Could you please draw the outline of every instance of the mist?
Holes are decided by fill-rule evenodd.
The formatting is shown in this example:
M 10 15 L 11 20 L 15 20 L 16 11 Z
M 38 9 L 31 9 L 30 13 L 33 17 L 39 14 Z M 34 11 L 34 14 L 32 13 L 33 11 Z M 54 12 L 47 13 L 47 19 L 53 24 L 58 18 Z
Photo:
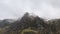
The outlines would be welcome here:
M 60 0 L 0 0 L 0 19 L 18 19 L 18 18 L 23 16 L 26 12 L 32 13 L 36 15 L 45 19 L 53 19 L 60 18 L 60 1 L 59 3 Z

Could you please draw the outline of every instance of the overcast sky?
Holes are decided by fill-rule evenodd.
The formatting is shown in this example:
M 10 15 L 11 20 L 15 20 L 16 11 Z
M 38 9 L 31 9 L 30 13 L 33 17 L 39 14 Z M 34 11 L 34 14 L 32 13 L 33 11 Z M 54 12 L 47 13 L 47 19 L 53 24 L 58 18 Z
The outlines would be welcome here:
M 15 19 L 20 17 L 26 12 L 32 13 L 39 16 L 40 17 L 47 19 L 51 19 L 60 18 L 60 0 L 0 0 L 0 19 L 7 19 L 5 18 L 10 19 Z

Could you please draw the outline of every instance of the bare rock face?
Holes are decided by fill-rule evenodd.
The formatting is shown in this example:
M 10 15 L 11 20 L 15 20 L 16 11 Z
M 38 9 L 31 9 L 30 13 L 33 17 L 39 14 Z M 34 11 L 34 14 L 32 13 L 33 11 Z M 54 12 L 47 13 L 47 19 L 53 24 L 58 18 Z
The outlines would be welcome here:
M 7 30 L 5 33 L 8 34 L 13 34 L 11 33 L 15 31 L 17 34 L 20 29 L 20 32 L 26 29 L 36 30 L 37 31 L 42 30 L 48 28 L 48 24 L 45 23 L 43 19 L 37 16 L 28 15 L 30 14 L 28 13 L 24 14 L 24 16 L 20 19 L 22 20 L 18 20 L 16 21 L 12 24 L 11 25 Z
M 60 31 L 60 19 L 53 19 L 48 21 L 50 25 L 51 31 L 56 32 Z
M 57 26 L 59 26 L 59 25 L 57 25 L 59 23 L 59 20 L 56 21 L 54 20 L 51 21 L 49 20 L 49 21 L 45 21 L 45 20 L 37 16 L 32 16 L 32 15 L 29 15 L 29 13 L 25 13 L 24 16 L 21 19 L 18 20 L 13 22 L 12 24 L 10 24 L 10 27 L 6 29 L 6 31 L 3 34 L 21 34 L 21 33 L 26 31 L 26 33 L 23 33 L 26 34 L 29 31 L 29 33 L 36 32 L 35 34 L 37 33 L 37 34 L 49 34 L 52 32 L 55 34 L 54 32 L 57 32 L 57 29 L 58 27 Z M 31 32 L 31 31 L 33 31 Z M 58 22 L 58 23 L 57 22 Z M 48 24 L 47 23 L 48 23 Z M 57 27 L 57 28 L 56 27 Z

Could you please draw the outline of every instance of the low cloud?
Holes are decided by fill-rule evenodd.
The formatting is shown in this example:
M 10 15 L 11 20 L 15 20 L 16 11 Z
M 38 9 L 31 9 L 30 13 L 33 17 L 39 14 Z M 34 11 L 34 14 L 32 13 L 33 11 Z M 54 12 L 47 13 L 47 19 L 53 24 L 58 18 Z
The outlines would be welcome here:
M 26 12 L 33 13 L 39 16 L 40 17 L 48 19 L 51 19 L 60 18 L 60 1 L 59 3 L 60 0 L 0 0 L 0 19 L 4 19 L 9 18 L 16 19 L 20 17 Z

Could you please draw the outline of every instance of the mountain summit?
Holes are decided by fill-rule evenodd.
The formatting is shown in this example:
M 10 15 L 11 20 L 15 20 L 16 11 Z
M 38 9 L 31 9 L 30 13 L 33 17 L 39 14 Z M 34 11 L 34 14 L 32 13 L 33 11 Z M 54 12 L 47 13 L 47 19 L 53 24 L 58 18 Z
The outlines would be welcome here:
M 20 20 L 15 21 L 15 23 L 11 24 L 11 26 L 7 30 L 6 34 L 12 34 L 13 31 L 15 31 L 17 33 L 19 31 L 21 32 L 22 30 L 25 30 L 25 29 L 31 29 L 31 30 L 35 30 L 36 32 L 37 30 L 43 29 L 48 27 L 48 24 L 45 23 L 43 19 L 37 16 L 32 16 L 32 15 L 29 15 L 29 13 L 25 13 L 24 16 Z M 17 31 L 17 32 L 16 31 Z

